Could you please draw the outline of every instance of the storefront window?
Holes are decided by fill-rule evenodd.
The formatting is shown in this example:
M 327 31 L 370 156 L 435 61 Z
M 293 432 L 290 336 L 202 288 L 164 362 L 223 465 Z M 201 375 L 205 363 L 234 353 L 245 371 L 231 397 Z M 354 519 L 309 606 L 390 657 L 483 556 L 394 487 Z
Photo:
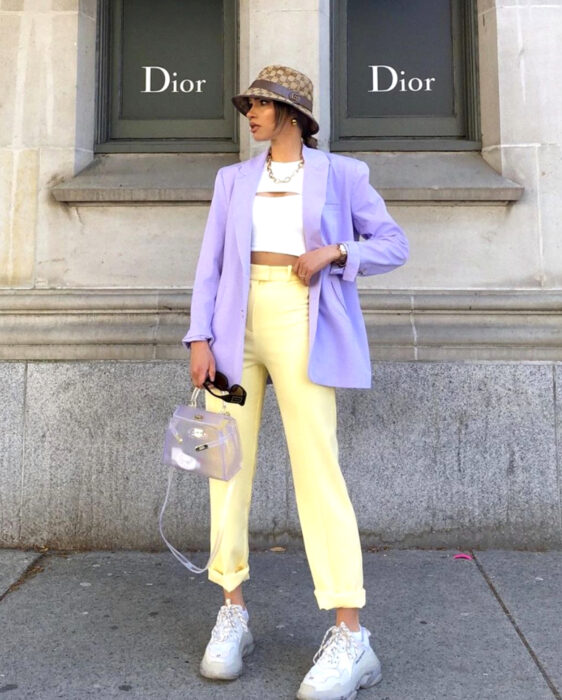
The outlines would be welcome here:
M 236 77 L 236 3 L 228 0 L 157 0 L 101 0 L 100 9 L 97 151 L 238 151 L 235 114 L 230 103 L 225 101 L 224 95 L 234 94 Z
M 475 2 L 468 0 L 334 0 L 332 7 L 332 105 L 332 149 L 337 150 L 367 150 L 470 149 L 479 147 L 477 91 Z

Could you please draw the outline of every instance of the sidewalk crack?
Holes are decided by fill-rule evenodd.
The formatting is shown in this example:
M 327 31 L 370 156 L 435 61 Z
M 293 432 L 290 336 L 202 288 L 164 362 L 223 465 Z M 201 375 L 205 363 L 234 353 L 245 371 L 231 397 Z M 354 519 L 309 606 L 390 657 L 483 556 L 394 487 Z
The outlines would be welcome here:
M 4 592 L 0 594 L 0 603 L 11 593 L 20 587 L 28 580 L 44 570 L 44 567 L 39 564 L 44 559 L 47 554 L 42 553 L 31 562 L 17 580 L 8 587 Z
M 546 670 L 531 646 L 526 637 L 502 599 L 475 552 L 471 551 L 474 560 L 480 572 L 504 613 L 513 627 L 518 636 L 540 672 L 556 700 L 562 700 L 562 696 L 550 678 Z

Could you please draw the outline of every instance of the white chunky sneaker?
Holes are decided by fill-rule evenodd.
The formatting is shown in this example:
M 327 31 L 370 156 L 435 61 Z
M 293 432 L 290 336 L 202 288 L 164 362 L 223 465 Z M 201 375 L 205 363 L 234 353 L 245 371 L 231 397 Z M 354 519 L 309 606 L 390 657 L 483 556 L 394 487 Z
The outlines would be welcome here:
M 327 632 L 318 651 L 313 660 L 313 665 L 301 683 L 297 696 L 298 700 L 352 700 L 356 698 L 358 689 L 370 687 L 382 680 L 381 665 L 369 642 L 370 632 L 362 627 L 362 640 L 357 640 L 343 622 L 338 626 L 333 626 Z
M 254 641 L 241 606 L 232 604 L 228 599 L 225 604 L 220 608 L 217 619 L 200 665 L 200 673 L 204 676 L 211 679 L 233 680 L 239 677 L 243 670 L 243 657 L 254 650 Z

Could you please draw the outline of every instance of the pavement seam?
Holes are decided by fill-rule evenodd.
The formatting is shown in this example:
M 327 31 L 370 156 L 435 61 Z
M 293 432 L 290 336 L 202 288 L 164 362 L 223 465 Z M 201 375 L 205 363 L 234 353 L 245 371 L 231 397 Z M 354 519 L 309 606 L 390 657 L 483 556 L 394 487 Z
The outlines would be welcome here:
M 480 572 L 503 611 L 529 654 L 540 672 L 556 700 L 562 700 L 562 696 L 552 681 L 524 634 L 506 605 L 502 599 L 492 581 L 485 570 L 483 565 L 479 560 L 475 552 L 472 551 L 473 558 Z
M 19 588 L 28 580 L 44 570 L 40 563 L 47 555 L 41 552 L 36 558 L 32 560 L 18 579 L 7 588 L 4 592 L 0 594 L 0 603 L 11 593 Z

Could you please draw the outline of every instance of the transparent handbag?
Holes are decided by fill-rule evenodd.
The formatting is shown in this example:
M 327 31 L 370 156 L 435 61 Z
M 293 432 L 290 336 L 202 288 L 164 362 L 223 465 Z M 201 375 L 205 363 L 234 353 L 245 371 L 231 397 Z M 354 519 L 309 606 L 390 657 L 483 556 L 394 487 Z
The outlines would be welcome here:
M 232 477 L 241 469 L 241 455 L 240 440 L 236 420 L 228 414 L 224 401 L 222 412 L 216 413 L 197 407 L 197 401 L 200 391 L 197 387 L 193 392 L 189 405 L 181 405 L 176 408 L 166 430 L 164 441 L 163 462 L 169 466 L 168 484 L 164 501 L 159 516 L 159 530 L 162 538 L 176 559 L 194 573 L 202 573 L 208 569 L 219 550 L 224 530 L 225 521 L 232 492 Z M 178 470 L 225 481 L 229 481 L 215 543 L 205 567 L 197 567 L 168 541 L 163 532 L 163 517 L 168 502 L 173 479 Z

